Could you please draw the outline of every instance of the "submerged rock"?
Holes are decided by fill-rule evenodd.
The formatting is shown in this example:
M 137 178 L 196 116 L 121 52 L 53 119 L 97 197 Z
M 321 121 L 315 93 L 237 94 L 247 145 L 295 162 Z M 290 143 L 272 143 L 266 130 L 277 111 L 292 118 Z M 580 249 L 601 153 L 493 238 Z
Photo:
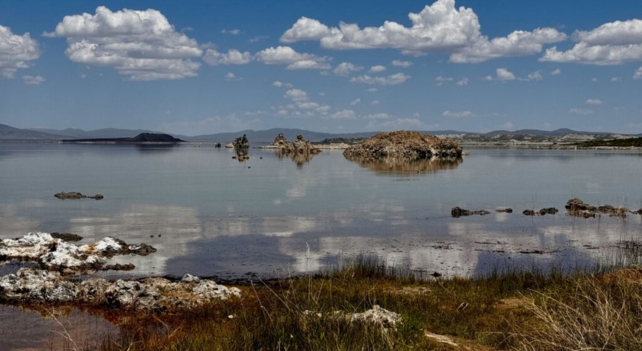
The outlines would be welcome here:
M 629 210 L 625 207 L 616 207 L 609 205 L 603 205 L 598 207 L 592 206 L 583 202 L 583 201 L 577 198 L 573 198 L 568 201 L 565 207 L 569 215 L 586 218 L 592 218 L 596 216 L 596 214 L 607 214 L 612 217 L 618 217 L 622 218 L 626 217 Z
M 451 216 L 454 218 L 458 218 L 462 216 L 480 215 L 483 216 L 489 214 L 490 214 L 490 212 L 485 210 L 472 211 L 460 208 L 461 207 L 455 207 L 451 209 Z
M 380 133 L 360 143 L 345 150 L 343 155 L 350 160 L 355 159 L 377 159 L 394 158 L 402 160 L 411 161 L 419 159 L 428 159 L 432 157 L 461 157 L 462 153 L 462 149 L 456 142 L 442 139 L 437 137 L 408 131 L 395 131 L 397 132 Z
M 83 194 L 79 192 L 59 192 L 61 193 L 56 193 L 54 196 L 59 199 L 63 200 L 70 199 L 81 199 L 88 198 L 97 200 L 101 200 L 105 197 L 101 194 L 97 194 L 93 196 L 88 196 Z
M 535 216 L 536 212 L 533 210 L 528 209 L 523 211 L 523 214 L 527 216 Z
M 495 210 L 497 211 L 495 212 L 500 213 L 513 213 L 513 209 L 511 208 L 500 208 Z
M 543 216 L 547 214 L 551 214 L 553 215 L 558 213 L 559 211 L 555 208 L 544 208 L 539 211 L 539 215 Z

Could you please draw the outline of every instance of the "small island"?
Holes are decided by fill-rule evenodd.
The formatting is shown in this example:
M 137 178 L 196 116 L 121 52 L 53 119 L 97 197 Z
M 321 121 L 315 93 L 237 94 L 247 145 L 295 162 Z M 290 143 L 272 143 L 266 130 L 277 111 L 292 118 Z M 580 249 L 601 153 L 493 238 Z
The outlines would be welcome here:
M 167 134 L 149 133 L 141 133 L 134 137 L 126 138 L 110 138 L 88 139 L 76 139 L 62 140 L 61 143 L 76 143 L 99 144 L 130 144 L 153 143 L 172 144 L 184 142 L 184 140 L 179 139 Z

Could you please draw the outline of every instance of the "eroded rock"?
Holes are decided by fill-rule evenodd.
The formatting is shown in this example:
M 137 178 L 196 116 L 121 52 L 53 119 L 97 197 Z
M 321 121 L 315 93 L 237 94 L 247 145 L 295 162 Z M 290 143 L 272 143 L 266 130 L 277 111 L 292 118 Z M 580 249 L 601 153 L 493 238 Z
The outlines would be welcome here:
M 10 274 L 0 278 L 0 300 L 27 303 L 64 303 L 85 304 L 115 308 L 146 310 L 160 310 L 185 307 L 194 307 L 215 299 L 220 299 L 224 300 L 236 296 L 240 296 L 240 290 L 234 287 L 230 288 L 217 284 L 213 281 L 196 279 L 189 281 L 174 282 L 161 278 L 148 278 L 142 281 L 136 281 L 118 280 L 111 282 L 98 278 L 92 278 L 81 282 L 69 280 L 58 272 L 45 271 L 29 268 L 22 268 L 15 274 Z
M 456 142 L 442 139 L 437 137 L 409 131 L 395 131 L 397 132 L 380 133 L 364 141 L 345 150 L 343 155 L 350 160 L 355 159 L 377 159 L 394 158 L 402 160 L 411 161 L 419 159 L 429 159 L 432 157 L 461 157 L 462 153 L 462 149 Z
M 598 214 L 607 214 L 612 217 L 618 217 L 622 218 L 626 217 L 629 210 L 625 207 L 615 207 L 611 205 L 604 205 L 597 207 L 584 203 L 583 201 L 577 198 L 573 198 L 568 201 L 565 207 L 570 215 L 578 217 L 589 218 L 594 218 Z
M 386 329 L 396 329 L 396 325 L 402 321 L 401 315 L 395 312 L 390 311 L 382 308 L 378 305 L 374 305 L 373 308 L 362 313 L 357 313 L 353 314 L 351 318 L 351 322 L 360 322 L 377 324 Z
M 49 270 L 58 270 L 66 273 L 92 269 L 103 269 L 106 262 L 104 258 L 109 258 L 115 255 L 135 254 L 146 255 L 157 250 L 147 244 L 129 245 L 121 240 L 107 237 L 93 244 L 79 246 L 66 242 L 59 238 L 54 238 L 50 233 L 37 233 L 30 233 L 18 239 L 6 239 L 0 240 L 0 260 L 16 260 L 37 262 L 41 268 Z

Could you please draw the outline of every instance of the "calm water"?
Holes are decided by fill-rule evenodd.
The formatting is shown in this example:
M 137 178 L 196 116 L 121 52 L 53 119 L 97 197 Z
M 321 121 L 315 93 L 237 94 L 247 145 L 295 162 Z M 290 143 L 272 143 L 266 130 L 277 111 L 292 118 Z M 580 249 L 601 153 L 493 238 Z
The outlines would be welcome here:
M 595 205 L 609 204 L 637 209 L 642 207 L 642 154 L 630 152 L 565 151 L 472 149 L 462 162 L 441 164 L 427 162 L 409 165 L 361 165 L 347 160 L 338 152 L 323 152 L 309 161 L 280 158 L 270 150 L 250 149 L 251 160 L 238 163 L 231 150 L 189 145 L 171 148 L 101 145 L 24 144 L 0 143 L 0 238 L 18 237 L 32 231 L 69 232 L 82 235 L 86 244 L 110 235 L 132 243 L 146 242 L 159 250 L 148 257 L 120 257 L 114 261 L 135 263 L 136 270 L 117 274 L 130 276 L 195 274 L 225 278 L 238 277 L 250 272 L 266 277 L 317 270 L 357 253 L 373 253 L 385 257 L 389 263 L 448 274 L 475 275 L 503 265 L 561 264 L 568 266 L 587 264 L 603 257 L 616 240 L 642 237 L 641 217 L 580 219 L 566 215 L 563 206 L 573 196 Z M 103 194 L 104 200 L 58 200 L 52 196 L 60 191 L 78 191 L 88 195 Z M 473 210 L 487 209 L 491 215 L 451 219 L 450 209 L 455 206 Z M 554 216 L 526 217 L 522 210 L 556 206 L 561 212 Z M 495 214 L 497 207 L 513 207 L 515 214 Z M 519 252 L 539 249 L 548 253 L 536 255 Z

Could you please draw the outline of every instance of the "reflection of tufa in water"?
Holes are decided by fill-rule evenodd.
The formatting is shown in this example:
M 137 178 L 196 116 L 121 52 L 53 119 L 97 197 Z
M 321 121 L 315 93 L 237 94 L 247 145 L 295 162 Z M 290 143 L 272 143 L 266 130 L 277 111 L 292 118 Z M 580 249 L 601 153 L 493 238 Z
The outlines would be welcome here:
M 408 161 L 403 159 L 393 158 L 374 159 L 366 157 L 345 157 L 349 160 L 357 163 L 378 173 L 395 175 L 396 174 L 403 174 L 434 173 L 443 170 L 455 169 L 463 162 L 463 158 L 441 158 L 435 157 L 428 159 L 420 159 L 412 161 Z

